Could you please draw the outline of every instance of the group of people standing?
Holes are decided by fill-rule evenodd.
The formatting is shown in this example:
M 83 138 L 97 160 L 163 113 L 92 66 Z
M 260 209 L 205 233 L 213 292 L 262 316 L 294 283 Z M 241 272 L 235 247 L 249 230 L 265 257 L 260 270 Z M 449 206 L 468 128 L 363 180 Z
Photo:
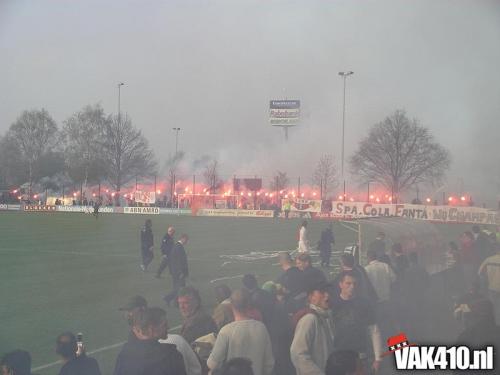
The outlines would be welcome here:
M 321 266 L 329 267 L 332 253 L 332 247 L 335 243 L 335 239 L 333 231 L 333 224 L 322 230 L 320 239 L 317 244 L 317 249 L 318 249 L 321 261 Z M 298 233 L 298 246 L 297 251 L 300 253 L 307 253 L 311 250 L 311 246 L 309 242 L 308 235 L 307 227 L 308 223 L 305 219 L 301 224 Z
M 156 278 L 160 278 L 164 270 L 168 267 L 172 280 L 172 291 L 163 298 L 169 306 L 171 302 L 176 300 L 179 289 L 186 285 L 186 279 L 189 275 L 187 256 L 185 248 L 189 238 L 187 234 L 182 234 L 179 239 L 175 242 L 175 230 L 171 225 L 162 239 L 161 246 L 161 263 L 155 275 Z M 140 266 L 142 271 L 146 272 L 154 257 L 154 238 L 152 228 L 152 221 L 147 219 L 140 233 L 142 262 Z

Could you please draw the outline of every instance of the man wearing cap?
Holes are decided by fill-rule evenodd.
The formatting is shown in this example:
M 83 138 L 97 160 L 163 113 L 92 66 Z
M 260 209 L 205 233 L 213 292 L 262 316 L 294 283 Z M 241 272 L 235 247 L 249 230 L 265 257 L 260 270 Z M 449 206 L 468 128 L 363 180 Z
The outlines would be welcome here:
M 325 375 L 325 367 L 329 356 L 333 350 L 334 326 L 329 306 L 329 295 L 327 291 L 328 285 L 326 282 L 321 282 L 309 288 L 307 298 L 309 305 L 307 309 L 300 313 L 301 316 L 296 316 L 297 323 L 293 340 L 290 350 L 292 362 L 296 369 L 298 375 Z
M 131 297 L 129 301 L 123 306 L 119 308 L 119 310 L 125 312 L 125 316 L 130 327 L 132 327 L 134 318 L 138 313 L 144 311 L 147 307 L 147 302 L 145 298 L 141 296 L 137 295 L 132 297 Z
M 171 253 L 174 246 L 174 238 L 175 230 L 173 227 L 169 227 L 165 235 L 162 240 L 161 246 L 162 258 L 161 263 L 157 272 L 156 277 L 159 278 L 164 270 L 167 266 L 169 262 L 169 258 Z

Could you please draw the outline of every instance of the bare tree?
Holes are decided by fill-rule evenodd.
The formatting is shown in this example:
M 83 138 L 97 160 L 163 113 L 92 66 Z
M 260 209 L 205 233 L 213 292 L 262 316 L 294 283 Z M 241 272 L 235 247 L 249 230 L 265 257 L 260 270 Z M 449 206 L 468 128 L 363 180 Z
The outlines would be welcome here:
M 274 191 L 278 192 L 286 189 L 289 183 L 289 179 L 286 172 L 277 171 L 275 175 L 269 185 L 271 190 Z
M 76 182 L 81 182 L 86 186 L 88 180 L 96 182 L 100 180 L 104 175 L 102 148 L 99 146 L 106 127 L 111 119 L 105 115 L 103 108 L 99 104 L 92 106 L 88 105 L 65 121 L 64 127 L 62 131 L 62 138 L 64 142 L 64 154 L 69 176 Z
M 31 196 L 31 192 L 36 170 L 36 164 L 39 159 L 54 148 L 58 141 L 57 136 L 58 129 L 56 123 L 45 109 L 37 110 L 23 111 L 17 120 L 10 127 L 7 136 L 16 146 L 20 150 L 20 155 L 28 170 L 29 193 Z
M 403 110 L 397 110 L 383 121 L 373 126 L 366 138 L 360 141 L 359 148 L 349 161 L 352 173 L 358 176 L 362 182 L 374 181 L 378 182 L 390 190 L 396 199 L 401 192 L 418 183 L 424 183 L 433 184 L 441 181 L 450 165 L 451 160 L 449 152 L 435 140 L 427 128 L 421 126 L 417 120 L 409 120 Z
M 213 159 L 206 165 L 203 175 L 205 182 L 209 187 L 209 189 L 212 194 L 216 193 L 218 188 L 221 186 L 222 182 L 219 175 L 219 165 L 217 160 Z
M 335 160 L 332 154 L 324 154 L 320 159 L 313 173 L 312 180 L 314 185 L 320 188 L 321 199 L 325 199 L 332 190 L 337 184 L 337 170 L 335 166 Z
M 153 152 L 150 148 L 148 142 L 141 132 L 133 126 L 129 116 L 119 116 L 108 120 L 104 129 L 102 142 L 103 160 L 107 178 L 116 191 L 120 191 L 121 187 L 137 177 L 144 177 L 153 175 L 155 173 L 156 165 Z
M 23 160 L 21 152 L 17 144 L 11 139 L 11 135 L 7 134 L 0 138 L 0 179 L 2 188 L 8 188 L 15 185 L 20 185 L 28 180 L 28 169 L 26 164 Z

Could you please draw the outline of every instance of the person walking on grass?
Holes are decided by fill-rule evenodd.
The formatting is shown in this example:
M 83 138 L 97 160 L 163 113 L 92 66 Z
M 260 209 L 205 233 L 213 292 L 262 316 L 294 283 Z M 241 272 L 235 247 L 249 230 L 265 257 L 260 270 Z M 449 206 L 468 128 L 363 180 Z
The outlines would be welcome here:
M 161 248 L 162 258 L 161 263 L 158 270 L 156 274 L 156 278 L 160 278 L 162 273 L 167 266 L 169 262 L 171 253 L 173 248 L 175 244 L 174 239 L 175 230 L 173 226 L 168 227 L 166 235 L 162 238 Z
M 169 305 L 173 301 L 177 300 L 178 290 L 186 285 L 186 279 L 189 275 L 188 268 L 187 257 L 186 252 L 184 247 L 188 241 L 188 234 L 182 234 L 178 242 L 174 246 L 170 254 L 169 261 L 169 270 L 172 277 L 172 290 L 169 294 L 164 297 L 165 302 Z
M 141 253 L 142 259 L 141 268 L 144 273 L 153 259 L 153 249 L 154 241 L 152 229 L 152 223 L 150 219 L 146 219 L 144 227 L 141 230 L 140 238 L 141 240 Z

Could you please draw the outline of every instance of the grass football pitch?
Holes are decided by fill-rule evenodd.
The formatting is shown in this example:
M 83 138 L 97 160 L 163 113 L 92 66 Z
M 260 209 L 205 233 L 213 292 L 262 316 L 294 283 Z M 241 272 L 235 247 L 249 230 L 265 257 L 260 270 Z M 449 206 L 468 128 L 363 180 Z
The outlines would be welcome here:
M 241 286 L 241 278 L 236 276 L 246 273 L 255 273 L 260 283 L 274 279 L 280 272 L 275 259 L 259 259 L 251 261 L 233 260 L 220 255 L 248 254 L 253 251 L 270 251 L 291 250 L 296 248 L 296 236 L 299 220 L 213 218 L 161 215 L 155 216 L 102 214 L 97 220 L 91 215 L 64 213 L 7 213 L 0 213 L 0 254 L 1 258 L 0 295 L 0 354 L 19 348 L 27 350 L 32 354 L 34 371 L 40 375 L 57 373 L 61 365 L 39 368 L 58 360 L 54 350 L 56 336 L 63 331 L 83 332 L 86 349 L 98 360 L 103 374 L 111 374 L 120 345 L 127 337 L 127 324 L 118 309 L 131 296 L 138 294 L 145 296 L 150 305 L 167 308 L 161 298 L 170 290 L 171 280 L 166 269 L 161 280 L 153 277 L 160 261 L 159 245 L 168 225 L 174 225 L 177 234 L 186 233 L 191 236 L 187 248 L 190 270 L 189 284 L 200 289 L 205 307 L 210 310 L 214 304 L 214 286 L 218 283 L 226 283 L 231 287 Z M 155 259 L 147 273 L 140 271 L 139 232 L 146 218 L 152 218 L 155 238 Z M 338 250 L 356 241 L 357 233 L 339 224 L 334 224 Z M 327 222 L 310 222 L 309 234 L 312 243 L 316 242 L 322 229 L 327 226 Z M 180 324 L 178 309 L 168 307 L 169 326 L 174 327 Z
M 0 212 L 0 322 L 0 354 L 19 348 L 27 350 L 32 354 L 34 372 L 41 375 L 58 373 L 60 366 L 55 351 L 55 338 L 62 331 L 83 332 L 87 351 L 98 360 L 103 374 L 112 374 L 115 360 L 128 331 L 124 317 L 117 309 L 132 296 L 138 294 L 145 296 L 150 305 L 166 308 L 162 298 L 170 289 L 171 281 L 167 269 L 160 280 L 153 277 L 160 261 L 159 243 L 168 226 L 174 225 L 177 238 L 182 232 L 191 235 L 187 248 L 190 270 L 189 283 L 200 290 L 205 307 L 210 311 L 214 304 L 214 286 L 221 282 L 235 288 L 241 285 L 241 274 L 255 273 L 260 283 L 274 279 L 281 273 L 275 259 L 269 258 L 249 260 L 226 258 L 222 256 L 295 249 L 299 220 L 236 218 L 218 218 L 160 215 L 156 216 L 103 214 L 96 220 L 92 215 L 69 213 L 22 213 Z M 140 269 L 139 232 L 146 218 L 152 218 L 155 238 L 155 258 L 149 271 L 144 274 Z M 356 225 L 334 222 L 334 231 L 336 238 L 335 249 L 341 249 L 357 240 Z M 309 221 L 309 238 L 312 245 L 319 239 L 320 233 L 329 223 L 320 221 Z M 458 225 L 444 225 L 440 227 L 446 239 L 455 239 L 465 227 Z M 167 308 L 170 328 L 181 324 L 177 308 Z

